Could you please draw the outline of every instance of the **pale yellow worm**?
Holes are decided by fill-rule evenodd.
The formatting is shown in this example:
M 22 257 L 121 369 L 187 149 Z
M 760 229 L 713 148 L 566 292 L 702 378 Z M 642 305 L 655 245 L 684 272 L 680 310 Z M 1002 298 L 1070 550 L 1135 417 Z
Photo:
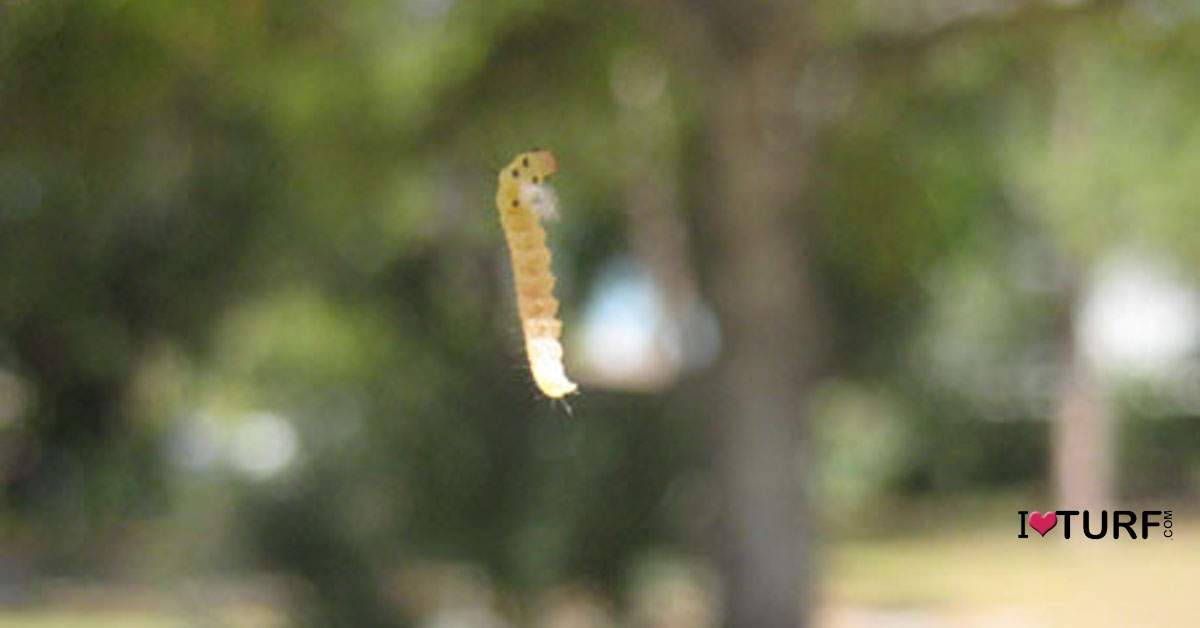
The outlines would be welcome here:
M 553 294 L 555 278 L 551 270 L 551 253 L 546 243 L 546 234 L 538 218 L 554 216 L 557 210 L 555 197 L 546 184 L 546 179 L 557 171 L 556 159 L 548 150 L 534 150 L 519 155 L 499 173 L 496 202 L 509 250 L 514 274 L 518 312 L 522 324 L 528 361 L 535 383 L 547 397 L 558 399 L 576 391 L 578 386 L 567 378 L 562 362 L 563 350 L 561 343 L 562 322 L 557 318 L 559 303 Z

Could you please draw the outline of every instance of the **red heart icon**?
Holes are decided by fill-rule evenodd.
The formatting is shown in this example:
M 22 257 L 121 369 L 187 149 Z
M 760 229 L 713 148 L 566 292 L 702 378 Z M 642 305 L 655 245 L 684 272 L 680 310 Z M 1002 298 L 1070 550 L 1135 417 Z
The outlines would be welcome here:
M 1047 532 L 1055 527 L 1057 523 L 1057 517 L 1056 512 L 1051 511 L 1040 513 L 1035 511 L 1029 514 L 1028 520 L 1029 526 L 1036 530 L 1043 538 Z

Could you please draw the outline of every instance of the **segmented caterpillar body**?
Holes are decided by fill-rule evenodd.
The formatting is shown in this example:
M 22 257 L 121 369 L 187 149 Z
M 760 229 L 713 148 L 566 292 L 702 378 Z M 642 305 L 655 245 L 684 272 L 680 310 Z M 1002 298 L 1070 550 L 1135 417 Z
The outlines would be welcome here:
M 536 385 L 547 397 L 558 399 L 576 391 L 578 386 L 567 378 L 562 362 L 563 350 L 560 340 L 563 323 L 557 318 L 559 303 L 553 294 L 555 279 L 550 267 L 551 255 L 539 217 L 551 217 L 556 214 L 557 204 L 553 193 L 545 184 L 546 179 L 557 171 L 556 159 L 548 150 L 536 150 L 520 154 L 500 172 L 496 202 L 509 249 L 515 281 L 518 311 L 522 324 L 527 356 Z

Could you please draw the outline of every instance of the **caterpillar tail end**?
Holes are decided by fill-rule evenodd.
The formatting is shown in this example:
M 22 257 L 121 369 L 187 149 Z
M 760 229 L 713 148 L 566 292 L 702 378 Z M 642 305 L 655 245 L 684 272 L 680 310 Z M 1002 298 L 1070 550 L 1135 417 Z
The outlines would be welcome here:
M 567 378 L 562 361 L 563 348 L 557 339 L 550 337 L 536 337 L 527 339 L 527 351 L 532 374 L 536 385 L 543 394 L 552 399 L 560 399 L 570 394 L 577 392 L 578 386 Z

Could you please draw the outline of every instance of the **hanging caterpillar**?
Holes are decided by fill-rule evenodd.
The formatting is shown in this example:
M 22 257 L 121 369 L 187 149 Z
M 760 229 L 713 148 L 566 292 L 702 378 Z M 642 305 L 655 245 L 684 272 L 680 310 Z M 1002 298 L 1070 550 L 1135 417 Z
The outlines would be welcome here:
M 536 385 L 548 398 L 559 399 L 578 390 L 576 384 L 567 379 L 562 362 L 563 350 L 560 342 L 562 322 L 557 318 L 559 303 L 553 294 L 555 279 L 550 267 L 551 255 L 539 218 L 550 218 L 557 214 L 557 200 L 545 182 L 558 168 L 552 152 L 536 149 L 519 155 L 499 173 L 496 202 L 509 249 L 515 282 L 518 312 L 522 325 L 528 362 Z

